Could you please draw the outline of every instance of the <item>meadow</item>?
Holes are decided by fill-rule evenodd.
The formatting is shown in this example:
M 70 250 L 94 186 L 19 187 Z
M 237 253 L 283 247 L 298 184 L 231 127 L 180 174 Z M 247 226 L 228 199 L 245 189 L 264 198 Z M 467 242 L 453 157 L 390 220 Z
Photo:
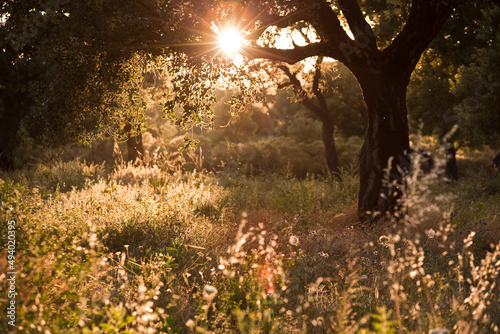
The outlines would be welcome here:
M 4 288 L 10 264 L 16 266 L 15 327 L 8 324 L 4 313 L 0 327 L 2 333 L 392 333 L 425 333 L 437 328 L 448 329 L 450 333 L 498 333 L 500 324 L 500 175 L 493 177 L 488 174 L 485 155 L 458 156 L 462 174 L 459 182 L 449 182 L 433 174 L 425 175 L 417 171 L 407 177 L 406 206 L 398 219 L 383 216 L 370 223 L 358 223 L 356 203 L 359 180 L 351 168 L 342 172 L 343 184 L 325 175 L 297 178 L 287 169 L 247 176 L 233 171 L 215 173 L 197 170 L 185 171 L 178 165 L 155 163 L 134 165 L 124 164 L 113 169 L 77 161 L 38 163 L 27 169 L 0 174 L 0 226 L 1 230 L 0 275 Z M 15 221 L 16 246 L 13 263 L 8 262 L 7 233 L 10 221 Z M 5 291 L 0 296 L 0 309 L 5 313 L 10 301 Z

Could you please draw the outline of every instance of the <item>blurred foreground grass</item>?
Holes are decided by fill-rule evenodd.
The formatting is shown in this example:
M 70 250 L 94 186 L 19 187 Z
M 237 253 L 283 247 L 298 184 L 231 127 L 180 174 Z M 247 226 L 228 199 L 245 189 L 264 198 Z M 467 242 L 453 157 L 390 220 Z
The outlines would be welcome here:
M 178 333 L 422 333 L 434 328 L 446 328 L 455 333 L 497 333 L 500 325 L 499 297 L 500 245 L 500 177 L 492 178 L 484 171 L 467 175 L 458 182 L 411 180 L 408 195 L 408 211 L 400 221 L 382 217 L 375 225 L 359 225 L 356 214 L 357 178 L 346 172 L 341 185 L 328 177 L 295 178 L 285 171 L 245 177 L 234 173 L 209 174 L 196 172 L 164 171 L 157 167 L 123 166 L 109 173 L 103 166 L 69 162 L 36 167 L 31 170 L 2 175 L 0 179 L 0 229 L 7 231 L 7 221 L 16 221 L 16 325 L 14 329 L 2 314 L 1 332 L 38 333 Z M 7 233 L 1 232 L 0 276 L 4 287 L 8 270 Z M 9 300 L 5 292 L 0 297 L 0 307 L 5 313 Z

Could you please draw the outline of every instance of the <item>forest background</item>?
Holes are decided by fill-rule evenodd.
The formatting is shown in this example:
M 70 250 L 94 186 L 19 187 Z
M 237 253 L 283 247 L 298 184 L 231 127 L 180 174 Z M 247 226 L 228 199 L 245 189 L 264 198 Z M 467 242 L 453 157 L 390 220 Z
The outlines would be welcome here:
M 234 332 L 249 333 L 420 333 L 443 327 L 456 333 L 495 333 L 499 332 L 500 214 L 500 179 L 493 161 L 500 148 L 499 8 L 494 1 L 469 1 L 457 6 L 416 65 L 406 92 L 411 145 L 416 153 L 405 175 L 404 208 L 361 221 L 358 210 L 359 156 L 367 130 L 368 114 L 357 80 L 343 64 L 321 56 L 294 65 L 257 59 L 244 63 L 239 57 L 222 55 L 215 32 L 199 43 L 199 30 L 186 29 L 186 24 L 201 20 L 195 13 L 233 13 L 240 1 L 22 1 L 2 1 L 0 102 L 0 227 L 2 231 L 0 269 L 2 281 L 1 310 L 15 302 L 14 326 L 2 315 L 2 332 L 79 333 Z M 408 1 L 359 1 L 375 31 L 380 47 L 387 46 L 408 17 L 411 6 Z M 324 108 L 335 125 L 332 135 L 338 162 L 336 171 L 328 161 L 324 114 L 316 108 Z M 293 27 L 299 34 L 287 41 L 294 49 L 313 37 L 301 23 Z M 456 149 L 458 180 L 445 169 L 451 146 Z M 416 1 L 412 4 L 449 5 L 452 1 Z M 295 2 L 277 1 L 285 10 Z M 6 280 L 15 269 L 15 283 Z

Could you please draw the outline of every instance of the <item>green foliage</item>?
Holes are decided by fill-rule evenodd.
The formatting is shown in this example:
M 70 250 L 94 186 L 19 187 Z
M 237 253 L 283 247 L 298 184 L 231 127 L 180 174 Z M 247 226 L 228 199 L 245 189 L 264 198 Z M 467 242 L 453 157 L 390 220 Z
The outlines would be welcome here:
M 367 15 L 374 23 L 374 27 L 372 28 L 377 38 L 377 45 L 382 48 L 387 47 L 397 34 L 402 28 L 406 19 L 408 16 L 410 5 L 410 1 L 390 0 L 362 0 L 361 5 Z
M 346 138 L 354 136 L 362 137 L 366 133 L 367 115 L 367 109 L 358 82 L 351 72 L 343 65 L 337 62 L 329 66 L 333 67 L 328 70 L 325 80 L 325 86 L 333 91 L 327 95 L 327 102 L 332 111 L 334 121 L 336 126 L 336 130 L 342 137 Z
M 18 206 L 21 205 L 23 200 L 30 192 L 25 178 L 21 182 L 17 183 L 12 180 L 8 178 L 6 180 L 2 180 L 0 191 L 0 199 L 2 206 L 2 213 L 15 210 L 19 211 L 20 207 Z
M 176 321 L 173 317 L 169 316 L 165 317 L 164 320 L 163 324 L 164 326 L 159 329 L 159 332 L 164 333 L 172 334 L 179 333 L 182 331 L 182 327 L 177 327 L 176 325 Z
M 286 124 L 288 125 L 286 128 L 287 137 L 291 138 L 298 142 L 310 143 L 315 141 L 321 138 L 321 122 L 310 117 L 307 117 L 303 109 L 293 115 L 291 120 Z
M 460 142 L 467 146 L 478 147 L 486 143 L 491 144 L 500 144 L 500 138 L 496 126 L 492 125 L 498 123 L 500 113 L 499 104 L 500 80 L 498 63 L 499 63 L 500 48 L 498 46 L 500 38 L 498 31 L 500 23 L 500 9 L 496 6 L 493 10 L 484 11 L 483 26 L 478 37 L 488 47 L 476 49 L 473 62 L 459 68 L 451 86 L 451 90 L 458 102 L 453 110 L 460 128 Z
M 417 129 L 423 121 L 423 134 L 434 134 L 442 137 L 458 124 L 459 128 L 452 139 L 461 145 L 477 148 L 485 144 L 494 144 L 498 141 L 496 129 L 486 125 L 497 123 L 498 105 L 496 101 L 499 82 L 496 65 L 499 52 L 497 45 L 498 7 L 484 2 L 471 1 L 463 4 L 456 10 L 441 32 L 441 37 L 435 39 L 428 50 L 424 53 L 413 75 L 408 94 L 408 106 L 411 124 Z
M 179 50 L 179 41 L 189 42 L 191 34 L 180 28 L 187 19 L 179 8 L 177 2 L 153 1 L 99 1 L 89 0 L 84 2 L 60 1 L 8 1 L 1 7 L 2 24 L 0 28 L 2 47 L 0 62 L 2 73 L 0 96 L 0 148 L 3 168 L 12 166 L 12 154 L 16 147 L 20 146 L 19 139 L 30 136 L 46 144 L 58 145 L 78 140 L 87 143 L 104 134 L 123 136 L 123 124 L 132 124 L 132 135 L 142 132 L 146 126 L 144 113 L 153 100 L 162 102 L 167 115 L 179 125 L 185 126 L 195 122 L 201 124 L 210 124 L 210 105 L 214 102 L 213 90 L 222 74 L 228 73 L 227 62 L 222 60 L 220 65 L 186 59 Z M 178 107 L 184 107 L 184 112 L 178 119 L 173 110 Z M 161 85 L 164 95 L 157 93 Z M 177 53 L 172 58 L 163 55 Z M 170 74 L 171 80 L 164 80 Z
M 392 311 L 391 310 L 387 310 L 385 306 L 377 307 L 377 314 L 372 315 L 373 321 L 371 325 L 375 331 L 362 330 L 358 333 L 363 334 L 370 334 L 375 333 L 386 334 L 390 334 L 394 333 L 396 329 L 397 321 L 393 320 L 390 320 Z

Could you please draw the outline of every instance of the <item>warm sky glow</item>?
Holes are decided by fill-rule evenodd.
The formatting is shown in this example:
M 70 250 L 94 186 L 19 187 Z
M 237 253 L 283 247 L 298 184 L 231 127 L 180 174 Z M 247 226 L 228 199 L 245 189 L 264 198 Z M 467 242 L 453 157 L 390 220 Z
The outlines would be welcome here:
M 242 43 L 242 39 L 239 31 L 233 28 L 229 28 L 219 33 L 219 43 L 222 50 L 225 54 L 229 55 L 233 55 L 238 54 Z

